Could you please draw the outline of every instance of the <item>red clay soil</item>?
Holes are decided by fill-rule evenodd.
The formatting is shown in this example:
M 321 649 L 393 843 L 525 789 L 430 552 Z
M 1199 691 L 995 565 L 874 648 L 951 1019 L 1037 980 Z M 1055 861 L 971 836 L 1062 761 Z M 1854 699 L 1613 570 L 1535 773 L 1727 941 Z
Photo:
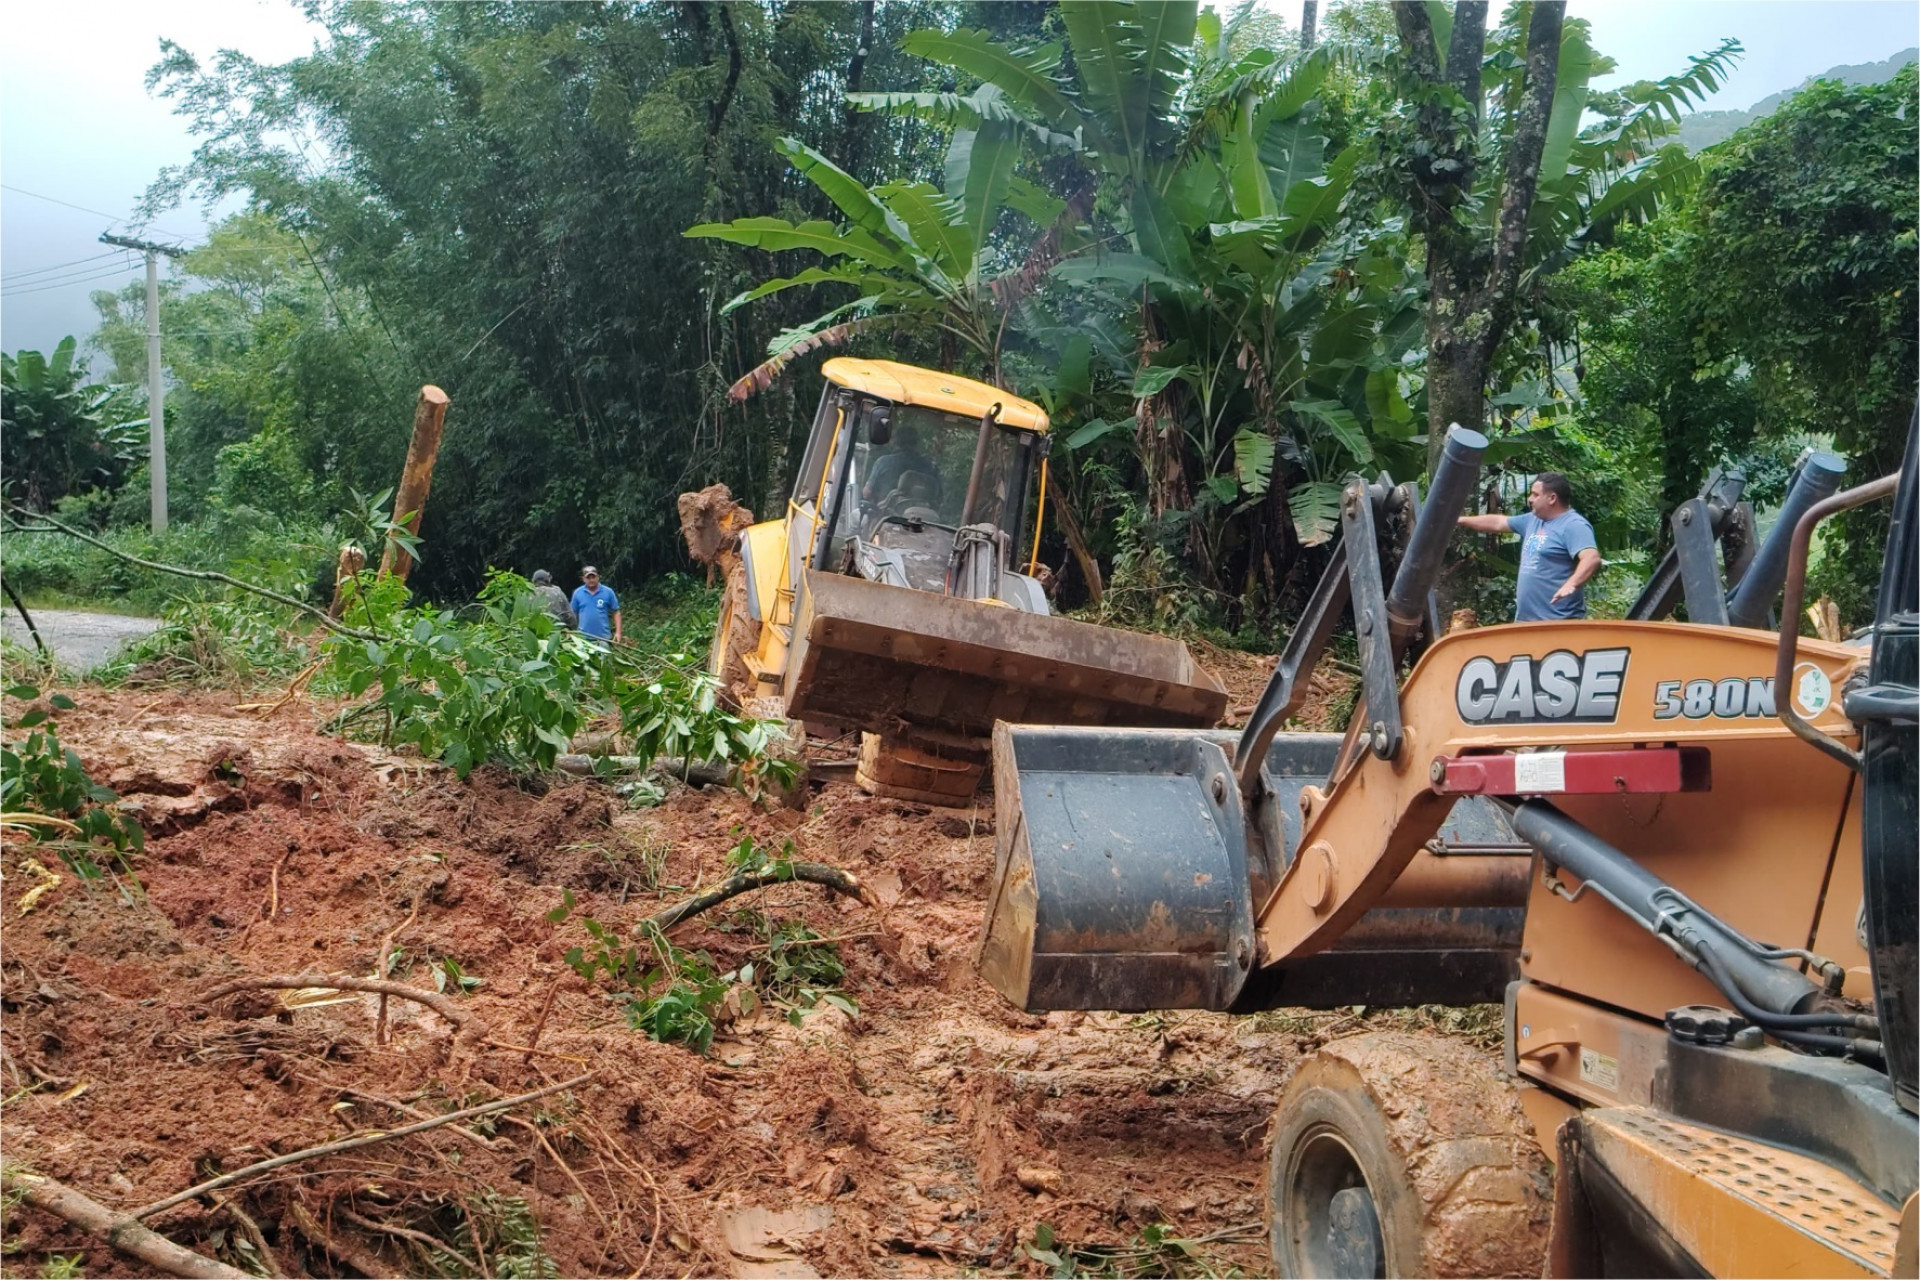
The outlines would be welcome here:
M 156 1215 L 148 1223 L 184 1246 L 260 1272 L 262 1244 L 284 1275 L 531 1274 L 534 1238 L 560 1275 L 864 1275 L 1045 1274 L 1023 1249 L 1046 1223 L 1062 1246 L 1136 1248 L 1147 1225 L 1195 1241 L 1208 1266 L 1265 1272 L 1260 1154 L 1278 1090 L 1317 1031 L 1302 1019 L 1019 1014 L 982 983 L 970 963 L 992 861 L 991 802 L 957 812 L 871 798 L 838 781 L 814 790 L 804 811 L 756 805 L 735 792 L 676 789 L 660 807 L 635 810 L 596 781 L 526 784 L 482 769 L 462 783 L 446 771 L 319 734 L 314 704 L 297 700 L 266 718 L 226 695 L 81 690 L 59 727 L 96 779 L 126 796 L 149 830 L 146 848 L 116 880 L 81 883 L 42 848 L 7 843 L 0 972 L 0 1129 L 8 1167 L 44 1174 L 124 1211 L 265 1158 L 593 1074 L 589 1082 L 462 1130 L 447 1127 L 280 1169 Z M 583 982 L 563 957 L 589 941 L 584 917 L 619 930 L 721 878 L 740 835 L 858 875 L 870 903 L 791 883 L 738 898 L 673 930 L 674 941 L 728 971 L 765 952 L 764 922 L 799 922 L 838 942 L 857 1016 L 820 1004 L 796 1025 L 765 1005 L 723 1026 L 706 1056 L 633 1030 L 607 982 Z M 480 985 L 454 999 L 470 1020 L 461 1032 L 421 1003 L 387 1000 L 388 1042 L 379 1040 L 380 995 L 350 993 L 311 1003 L 285 991 L 249 991 L 210 1002 L 205 994 L 232 979 L 317 973 L 371 977 L 390 939 L 396 980 L 432 992 L 435 965 L 449 960 Z M 8 1207 L 3 1268 L 36 1275 L 51 1255 L 80 1255 L 84 1275 L 154 1274 L 39 1210 Z M 61 883 L 20 907 L 37 877 L 27 859 L 58 869 Z M 548 921 L 570 890 L 573 916 Z M 1123 1254 L 1135 1271 L 1166 1265 Z

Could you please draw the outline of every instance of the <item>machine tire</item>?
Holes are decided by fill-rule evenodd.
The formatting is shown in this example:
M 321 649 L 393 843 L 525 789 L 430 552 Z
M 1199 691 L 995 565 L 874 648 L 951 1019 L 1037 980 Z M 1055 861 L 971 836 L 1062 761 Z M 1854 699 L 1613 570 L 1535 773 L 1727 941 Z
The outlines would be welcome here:
M 728 566 L 720 611 L 708 659 L 708 671 L 719 678 L 722 696 L 735 707 L 742 705 L 742 690 L 750 677 L 744 660 L 757 646 L 758 628 L 748 610 L 746 568 L 741 560 L 734 556 Z
M 1362 1274 L 1388 1276 L 1540 1276 L 1543 1272 L 1552 1204 L 1550 1173 L 1510 1084 L 1498 1081 L 1483 1055 L 1443 1036 L 1374 1033 L 1331 1043 L 1303 1063 L 1283 1091 L 1274 1124 L 1268 1174 L 1269 1237 L 1276 1274 L 1287 1277 Z

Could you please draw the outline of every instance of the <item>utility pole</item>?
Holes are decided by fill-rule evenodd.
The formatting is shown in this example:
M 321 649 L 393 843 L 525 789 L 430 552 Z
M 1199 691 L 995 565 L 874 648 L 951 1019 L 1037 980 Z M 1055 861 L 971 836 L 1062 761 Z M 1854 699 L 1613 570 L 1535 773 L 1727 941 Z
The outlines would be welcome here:
M 146 268 L 147 357 L 149 368 L 151 527 L 155 534 L 166 532 L 168 524 L 168 509 L 164 419 L 164 382 L 161 363 L 157 261 L 159 256 L 180 257 L 186 252 L 180 248 L 103 233 L 99 238 L 102 243 L 144 252 Z

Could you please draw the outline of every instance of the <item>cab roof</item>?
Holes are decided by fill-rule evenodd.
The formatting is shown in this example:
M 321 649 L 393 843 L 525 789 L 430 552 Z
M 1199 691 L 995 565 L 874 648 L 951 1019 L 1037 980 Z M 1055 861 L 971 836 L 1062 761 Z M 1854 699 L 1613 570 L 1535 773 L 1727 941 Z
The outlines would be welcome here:
M 836 357 L 825 362 L 822 372 L 831 383 L 894 403 L 922 406 L 977 419 L 996 403 L 1002 407 L 995 421 L 1007 427 L 1034 432 L 1047 432 L 1050 420 L 1039 406 L 1005 391 L 979 381 L 891 361 Z

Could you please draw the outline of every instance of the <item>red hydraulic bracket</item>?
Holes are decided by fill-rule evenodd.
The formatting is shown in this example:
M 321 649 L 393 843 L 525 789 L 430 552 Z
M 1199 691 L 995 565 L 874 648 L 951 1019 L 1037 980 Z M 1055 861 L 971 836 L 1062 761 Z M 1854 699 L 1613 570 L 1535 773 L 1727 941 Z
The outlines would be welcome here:
M 1547 751 L 1434 758 L 1431 768 L 1432 790 L 1443 795 L 1522 795 L 1689 792 L 1711 790 L 1710 752 L 1704 747 L 1667 747 L 1612 751 Z

